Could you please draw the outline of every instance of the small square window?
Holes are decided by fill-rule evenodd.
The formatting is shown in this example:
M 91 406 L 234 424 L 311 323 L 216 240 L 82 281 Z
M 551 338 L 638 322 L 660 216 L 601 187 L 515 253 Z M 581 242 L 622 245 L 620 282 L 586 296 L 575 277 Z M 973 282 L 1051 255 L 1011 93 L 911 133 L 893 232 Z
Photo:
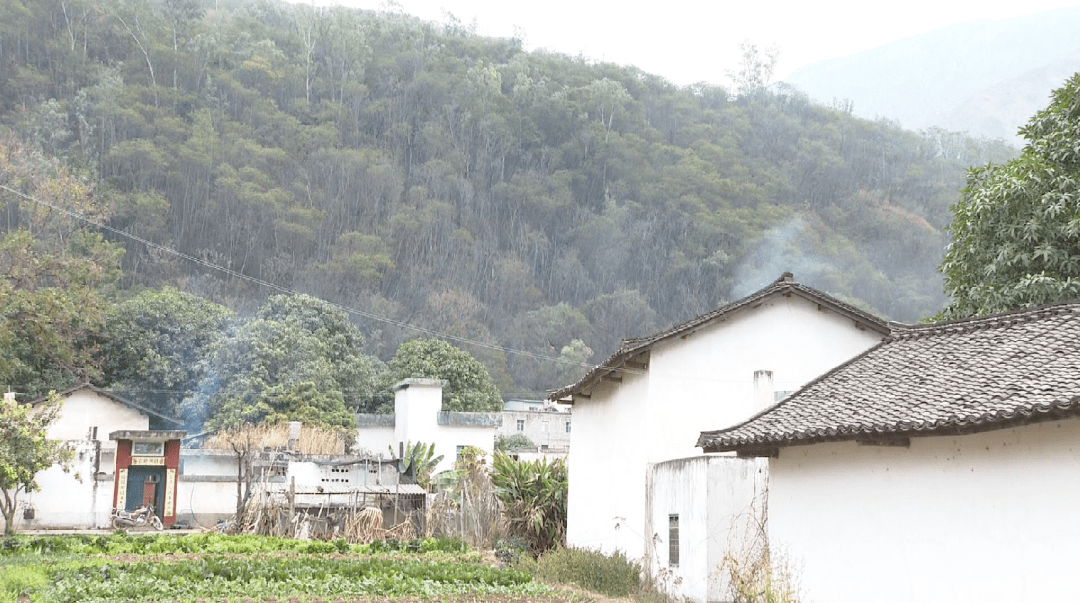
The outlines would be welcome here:
M 670 514 L 669 519 L 669 566 L 676 567 L 679 565 L 679 518 L 678 514 Z
M 572 422 L 568 421 L 566 422 L 565 423 L 565 432 L 567 433 L 571 433 L 571 423 Z
M 522 419 L 518 419 L 516 422 L 517 431 L 523 431 L 524 429 L 525 421 Z

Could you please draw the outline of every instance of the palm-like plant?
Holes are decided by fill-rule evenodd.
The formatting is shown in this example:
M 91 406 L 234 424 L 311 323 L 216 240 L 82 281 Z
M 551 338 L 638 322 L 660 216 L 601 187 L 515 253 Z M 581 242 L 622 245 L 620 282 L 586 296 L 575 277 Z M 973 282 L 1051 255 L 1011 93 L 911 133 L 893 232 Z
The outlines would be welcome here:
M 496 489 L 496 495 L 503 504 L 511 533 L 526 540 L 535 555 L 565 543 L 566 525 L 567 476 L 565 461 L 560 460 L 518 461 L 498 451 L 495 456 L 492 481 Z
M 401 470 L 402 474 L 410 474 L 415 478 L 415 483 L 426 490 L 430 490 L 431 480 L 431 474 L 434 469 L 443 459 L 443 455 L 436 456 L 434 452 L 434 443 L 428 444 L 421 442 L 409 442 L 404 449 Z M 391 447 L 390 451 L 393 456 L 393 448 Z

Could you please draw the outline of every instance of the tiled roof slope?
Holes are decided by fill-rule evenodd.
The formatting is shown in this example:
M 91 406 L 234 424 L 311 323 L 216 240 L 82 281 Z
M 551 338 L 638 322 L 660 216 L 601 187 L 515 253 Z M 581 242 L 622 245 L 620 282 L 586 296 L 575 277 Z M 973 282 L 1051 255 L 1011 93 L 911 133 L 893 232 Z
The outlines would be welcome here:
M 829 441 L 860 440 L 887 442 L 890 438 L 979 432 L 1080 414 L 1080 300 L 982 318 L 919 326 L 894 325 L 891 337 L 812 382 L 785 400 L 741 424 L 728 429 L 702 432 L 697 444 L 707 452 L 737 451 L 750 455 L 772 454 L 777 447 Z
M 889 325 L 882 319 L 819 291 L 795 282 L 792 273 L 784 272 L 779 279 L 768 286 L 748 296 L 682 324 L 648 337 L 623 340 L 619 350 L 602 363 L 588 371 L 582 379 L 571 385 L 549 392 L 548 399 L 559 400 L 581 392 L 601 377 L 621 369 L 626 362 L 650 349 L 656 343 L 697 330 L 708 324 L 746 308 L 753 307 L 767 298 L 777 295 L 787 296 L 796 295 L 812 301 L 834 312 L 847 316 L 862 327 L 877 331 L 884 335 L 889 333 Z

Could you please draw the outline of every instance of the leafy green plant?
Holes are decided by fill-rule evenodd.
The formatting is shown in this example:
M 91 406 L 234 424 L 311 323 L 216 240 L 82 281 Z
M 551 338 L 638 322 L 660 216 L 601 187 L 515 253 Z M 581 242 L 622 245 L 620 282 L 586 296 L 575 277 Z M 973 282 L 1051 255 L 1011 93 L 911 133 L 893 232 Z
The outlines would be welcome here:
M 567 475 L 565 462 L 560 459 L 549 462 L 545 459 L 533 461 L 518 461 L 501 452 L 496 452 L 492 479 L 497 497 L 504 505 L 510 533 L 528 541 L 532 553 L 539 554 L 564 543 L 566 528 Z
M 495 449 L 503 452 L 530 449 L 534 449 L 536 446 L 528 437 L 522 434 L 516 434 L 509 436 L 499 436 L 496 438 Z
M 435 456 L 434 443 L 426 444 L 422 442 L 410 442 L 406 444 L 402 458 L 404 473 L 413 476 L 416 484 L 426 489 L 430 489 L 431 483 L 431 475 L 436 466 L 444 459 L 444 455 Z M 393 447 L 390 447 L 391 458 L 394 454 Z

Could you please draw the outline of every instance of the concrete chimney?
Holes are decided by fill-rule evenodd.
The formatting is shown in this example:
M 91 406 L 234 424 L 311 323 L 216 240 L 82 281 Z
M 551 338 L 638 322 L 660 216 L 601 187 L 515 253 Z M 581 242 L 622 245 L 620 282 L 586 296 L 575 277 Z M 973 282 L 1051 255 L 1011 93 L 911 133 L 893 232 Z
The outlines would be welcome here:
M 302 422 L 296 421 L 291 421 L 289 424 L 289 434 L 288 449 L 293 450 L 297 449 L 302 426 Z
M 774 403 L 774 391 L 773 375 L 772 371 L 766 370 L 755 370 L 753 379 L 754 385 L 754 413 L 759 412 L 770 406 Z

